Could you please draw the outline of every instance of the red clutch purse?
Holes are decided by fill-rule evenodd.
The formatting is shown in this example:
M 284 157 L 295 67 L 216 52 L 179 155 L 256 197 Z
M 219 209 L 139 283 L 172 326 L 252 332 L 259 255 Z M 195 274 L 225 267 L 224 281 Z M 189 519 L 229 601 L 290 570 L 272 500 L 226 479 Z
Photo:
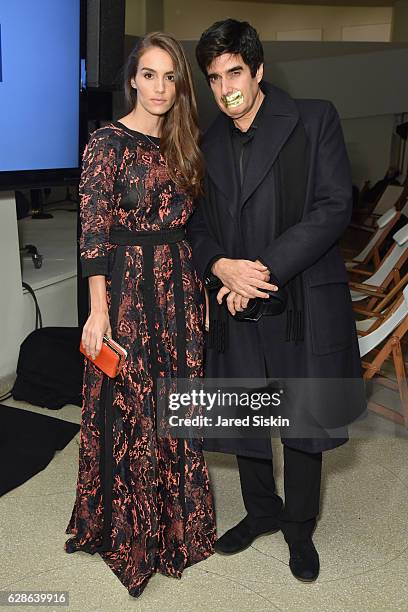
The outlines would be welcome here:
M 116 342 L 105 335 L 103 335 L 102 346 L 98 356 L 94 359 L 87 355 L 84 348 L 81 339 L 80 346 L 80 350 L 85 356 L 88 359 L 110 378 L 114 378 L 119 374 L 122 369 L 127 356 L 127 351 Z

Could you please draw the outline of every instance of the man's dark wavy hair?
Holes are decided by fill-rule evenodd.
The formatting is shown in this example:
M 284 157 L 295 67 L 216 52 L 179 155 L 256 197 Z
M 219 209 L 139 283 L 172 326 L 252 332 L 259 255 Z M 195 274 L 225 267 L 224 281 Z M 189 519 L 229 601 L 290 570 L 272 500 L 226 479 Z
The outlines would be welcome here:
M 245 62 L 250 68 L 251 76 L 255 77 L 257 70 L 264 60 L 263 48 L 257 32 L 248 22 L 231 19 L 227 19 L 215 23 L 202 34 L 196 48 L 196 58 L 203 73 L 207 78 L 207 68 L 215 58 L 225 53 L 240 54 Z

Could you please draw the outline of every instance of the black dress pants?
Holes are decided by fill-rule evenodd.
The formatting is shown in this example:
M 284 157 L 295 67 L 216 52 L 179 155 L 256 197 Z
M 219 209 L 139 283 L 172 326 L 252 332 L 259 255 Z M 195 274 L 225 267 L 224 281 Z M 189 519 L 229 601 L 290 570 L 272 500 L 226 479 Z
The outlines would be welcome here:
M 243 500 L 248 515 L 248 519 L 255 529 L 262 531 L 266 529 L 277 520 L 288 544 L 292 542 L 306 539 L 312 535 L 319 509 L 322 457 L 322 453 L 309 453 L 291 448 L 284 445 L 284 482 L 285 504 L 276 492 L 272 461 L 268 459 L 262 459 L 237 455 Z

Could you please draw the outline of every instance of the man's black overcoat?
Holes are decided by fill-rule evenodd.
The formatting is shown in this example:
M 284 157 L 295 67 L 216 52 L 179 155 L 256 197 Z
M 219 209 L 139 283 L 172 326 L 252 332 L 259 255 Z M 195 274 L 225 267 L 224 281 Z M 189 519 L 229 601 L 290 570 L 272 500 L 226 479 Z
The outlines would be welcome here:
M 265 376 L 265 362 L 269 376 L 293 378 L 339 378 L 347 385 L 350 379 L 361 381 L 362 370 L 346 270 L 337 241 L 348 226 L 352 210 L 352 188 L 350 167 L 338 114 L 332 103 L 324 100 L 294 99 L 284 91 L 263 81 L 260 86 L 266 95 L 261 125 L 256 131 L 242 190 L 238 188 L 230 135 L 230 119 L 221 112 L 203 138 L 202 148 L 207 168 L 206 195 L 199 204 L 188 225 L 188 238 L 192 246 L 195 265 L 203 281 L 207 265 L 214 256 L 222 253 L 231 258 L 262 259 L 281 287 L 297 275 L 301 275 L 304 298 L 304 341 L 296 344 L 285 341 L 286 315 L 264 316 L 259 322 L 239 322 L 228 314 L 229 344 L 224 354 L 212 349 L 207 351 L 205 373 L 208 378 L 259 378 Z M 302 220 L 274 238 L 273 232 L 277 198 L 273 167 L 280 152 L 299 121 L 303 122 L 309 146 L 309 168 Z M 270 439 L 205 439 L 205 449 L 267 458 L 271 456 Z M 316 452 L 336 447 L 347 440 L 347 426 L 340 436 L 284 440 L 287 445 L 309 452 Z M 362 384 L 361 391 L 350 401 L 345 390 L 339 393 L 344 396 L 344 425 L 348 424 L 365 410 L 366 404 Z M 331 399 L 323 394 L 322 405 L 312 407 L 320 413 L 333 410 Z M 211 206 L 218 216 L 217 228 L 213 227 L 208 211 Z

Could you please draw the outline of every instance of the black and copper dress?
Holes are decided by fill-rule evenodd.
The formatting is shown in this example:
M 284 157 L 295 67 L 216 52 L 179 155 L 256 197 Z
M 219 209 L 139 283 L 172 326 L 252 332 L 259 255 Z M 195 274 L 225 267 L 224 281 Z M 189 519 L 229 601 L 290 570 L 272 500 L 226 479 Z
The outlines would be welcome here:
M 65 552 L 84 551 L 99 554 L 134 597 L 140 595 L 154 571 L 180 579 L 183 569 L 211 555 L 216 537 L 212 494 L 200 439 L 182 439 L 157 436 L 155 417 L 155 385 L 160 377 L 195 378 L 203 375 L 203 314 L 202 285 L 193 267 L 191 248 L 184 236 L 184 227 L 194 208 L 194 201 L 171 180 L 158 147 L 159 141 L 114 122 L 93 132 L 84 154 L 80 188 L 81 203 L 80 207 L 81 223 L 80 253 L 83 276 L 105 275 L 109 313 L 113 338 L 127 350 L 128 358 L 118 378 L 110 379 L 85 358 L 82 414 L 76 499 L 66 533 L 74 535 L 65 544 Z

